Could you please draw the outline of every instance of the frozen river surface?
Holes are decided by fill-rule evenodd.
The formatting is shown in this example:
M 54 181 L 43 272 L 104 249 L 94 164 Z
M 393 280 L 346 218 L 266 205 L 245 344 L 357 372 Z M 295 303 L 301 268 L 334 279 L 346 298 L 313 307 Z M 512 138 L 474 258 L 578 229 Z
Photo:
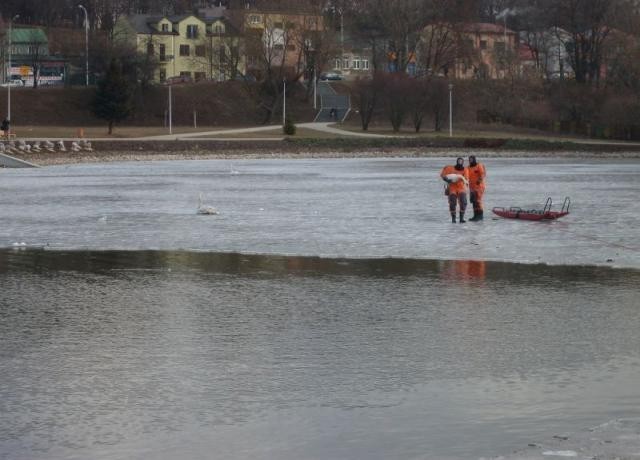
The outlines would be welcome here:
M 353 460 L 466 459 L 640 458 L 640 239 L 640 164 L 636 161 L 510 159 L 488 160 L 487 206 L 541 207 L 549 195 L 560 205 L 565 195 L 572 198 L 571 214 L 559 221 L 540 223 L 487 218 L 482 223 L 451 224 L 439 172 L 446 159 L 360 159 L 356 160 L 294 160 L 196 161 L 63 166 L 29 170 L 0 170 L 0 460 L 174 460 Z M 207 217 L 195 214 L 200 192 L 221 214 Z
M 442 166 L 453 159 L 256 160 L 160 162 L 62 166 L 28 170 L 3 170 L 0 176 L 1 247 L 11 247 L 16 243 L 60 249 L 178 249 L 229 252 L 357 257 L 380 257 L 495 260 L 536 263 L 640 267 L 640 163 L 636 160 L 489 159 L 485 162 L 488 171 L 485 222 L 451 225 L 439 173 Z M 572 198 L 571 214 L 558 222 L 538 223 L 493 219 L 489 209 L 494 206 L 542 207 L 550 195 L 558 209 L 566 195 Z M 200 193 L 221 212 L 216 216 L 200 216 L 195 213 Z

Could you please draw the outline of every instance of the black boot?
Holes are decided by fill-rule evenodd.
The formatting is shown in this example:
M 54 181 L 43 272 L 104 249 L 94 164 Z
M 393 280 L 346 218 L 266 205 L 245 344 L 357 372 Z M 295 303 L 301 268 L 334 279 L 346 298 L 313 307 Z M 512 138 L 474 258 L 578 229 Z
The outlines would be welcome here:
M 456 223 L 456 217 L 455 212 L 453 212 L 451 213 L 452 223 Z
M 459 214 L 459 222 L 461 223 L 465 223 L 466 221 L 464 219 L 464 214 L 465 213 L 461 212 Z M 455 220 L 455 217 L 454 218 Z
M 479 219 L 477 211 L 474 208 L 473 212 L 473 216 L 468 220 L 471 221 L 475 221 Z
M 478 221 L 483 220 L 483 210 L 479 210 L 477 216 L 476 220 Z

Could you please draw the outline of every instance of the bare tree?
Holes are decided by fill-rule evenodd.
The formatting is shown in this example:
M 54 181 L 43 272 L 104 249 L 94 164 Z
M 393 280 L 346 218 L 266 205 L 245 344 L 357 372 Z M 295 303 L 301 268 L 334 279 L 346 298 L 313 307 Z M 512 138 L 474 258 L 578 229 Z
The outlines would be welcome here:
M 580 83 L 599 83 L 603 54 L 603 47 L 611 29 L 611 23 L 619 3 L 615 0 L 566 0 L 559 2 L 549 0 L 548 8 L 558 27 L 567 33 L 566 37 L 559 36 L 568 52 L 576 81 Z
M 33 87 L 34 89 L 38 87 L 42 62 L 48 53 L 47 50 L 47 46 L 46 37 L 41 29 L 32 28 L 24 30 L 28 35 L 28 39 L 20 45 L 28 52 L 29 62 L 33 76 Z
M 358 101 L 359 112 L 363 131 L 367 131 L 375 111 L 380 103 L 381 96 L 383 95 L 385 88 L 385 78 L 381 72 L 376 72 L 372 79 L 361 79 L 356 82 L 355 90 Z

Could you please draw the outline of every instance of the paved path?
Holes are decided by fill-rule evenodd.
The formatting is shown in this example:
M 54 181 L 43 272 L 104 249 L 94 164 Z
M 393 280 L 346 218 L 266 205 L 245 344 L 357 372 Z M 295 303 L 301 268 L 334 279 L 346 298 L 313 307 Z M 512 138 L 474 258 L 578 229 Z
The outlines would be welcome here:
M 139 137 L 117 138 L 113 137 L 93 138 L 87 139 L 93 141 L 108 141 L 113 142 L 144 141 L 181 140 L 222 140 L 235 141 L 258 140 L 280 140 L 285 137 L 265 137 L 261 138 L 253 137 L 222 137 L 231 135 L 256 133 L 273 131 L 281 129 L 281 125 L 266 125 L 263 126 L 205 131 L 185 133 L 178 133 Z M 344 136 L 381 138 L 393 136 L 375 134 L 363 132 L 354 132 L 345 130 L 335 127 L 333 122 L 313 122 L 309 123 L 300 123 L 295 125 L 299 128 L 303 128 Z M 53 140 L 74 141 L 78 139 L 77 137 L 70 137 L 64 138 L 54 137 L 40 138 L 34 137 L 24 138 L 25 141 L 40 141 Z
M 106 137 L 102 138 L 90 138 L 87 140 L 94 141 L 124 142 L 135 141 L 152 141 L 175 140 L 214 140 L 237 141 L 267 140 L 274 141 L 281 140 L 285 137 L 223 137 L 241 134 L 247 134 L 273 131 L 281 129 L 281 125 L 267 125 L 254 127 L 227 129 L 219 129 L 215 130 L 186 133 L 179 133 L 139 137 L 117 138 Z M 295 125 L 299 128 L 303 128 L 337 135 L 357 137 L 380 138 L 388 138 L 395 136 L 374 134 L 365 132 L 359 132 L 349 131 L 338 128 L 336 123 L 330 122 L 312 122 L 310 123 L 300 123 Z M 41 138 L 31 137 L 23 139 L 26 141 L 42 141 L 51 140 L 76 141 L 76 137 L 65 138 L 53 137 Z
M 279 124 L 266 126 L 220 130 L 192 133 L 185 133 L 168 135 L 150 136 L 142 138 L 130 139 L 131 140 L 185 140 L 204 139 L 210 136 L 216 136 L 215 139 L 220 140 L 219 136 L 261 132 L 277 130 L 281 128 Z M 310 123 L 300 123 L 295 125 L 299 128 L 303 128 L 339 135 L 358 137 L 366 137 L 383 138 L 392 136 L 374 134 L 363 132 L 353 132 L 337 128 L 333 126 L 336 123 L 318 122 L 319 123 L 312 122 Z M 255 140 L 255 138 L 232 138 L 232 140 Z
M 223 137 L 226 135 L 230 136 L 273 131 L 281 129 L 281 124 L 241 128 L 225 129 L 186 133 L 179 133 L 140 137 L 118 138 L 113 137 L 91 138 L 87 140 L 96 141 L 122 142 L 137 141 L 187 140 L 261 141 L 276 141 L 281 140 L 285 137 Z M 295 124 L 298 127 L 343 136 L 373 138 L 416 137 L 410 134 L 394 136 L 344 130 L 339 127 L 340 125 L 334 122 L 311 122 Z M 585 145 L 619 146 L 636 147 L 640 146 L 640 142 L 614 141 L 608 141 L 589 139 L 547 139 L 541 136 L 524 139 L 541 140 L 547 140 L 551 142 L 568 142 Z M 67 142 L 77 140 L 77 137 L 52 137 L 42 138 L 30 137 L 23 140 L 28 141 L 62 140 Z

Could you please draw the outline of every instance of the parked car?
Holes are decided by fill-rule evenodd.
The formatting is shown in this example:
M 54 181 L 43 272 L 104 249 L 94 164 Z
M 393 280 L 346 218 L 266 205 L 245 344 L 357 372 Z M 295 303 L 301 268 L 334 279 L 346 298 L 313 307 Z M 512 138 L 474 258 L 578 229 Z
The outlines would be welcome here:
M 239 81 L 250 82 L 256 82 L 256 80 L 255 76 L 251 74 L 247 74 L 243 75 L 239 73 L 238 73 L 235 78 L 235 80 Z
M 10 87 L 8 86 L 15 87 L 21 87 L 25 86 L 25 84 L 23 80 L 19 79 L 13 79 L 1 84 L 0 83 L 0 87 Z
M 320 75 L 320 80 L 343 80 L 343 76 L 341 73 L 337 72 L 325 72 Z
M 166 79 L 164 83 L 166 85 L 170 85 L 186 83 L 193 83 L 193 80 L 191 76 L 185 75 L 180 75 L 178 76 L 173 76 Z

